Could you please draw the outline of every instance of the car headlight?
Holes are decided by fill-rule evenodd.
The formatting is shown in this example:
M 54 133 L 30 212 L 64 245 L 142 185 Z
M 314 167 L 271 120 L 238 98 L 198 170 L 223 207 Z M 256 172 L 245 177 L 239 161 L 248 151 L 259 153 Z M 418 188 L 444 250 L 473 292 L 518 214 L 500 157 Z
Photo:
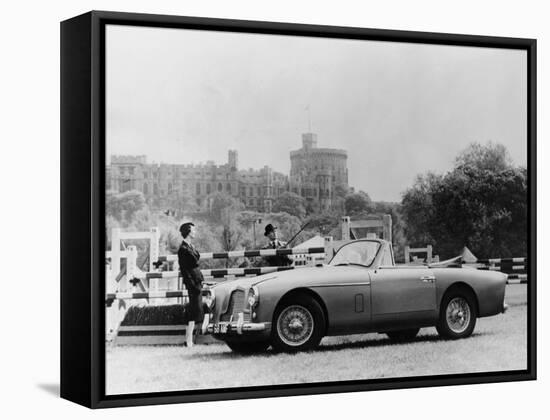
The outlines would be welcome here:
M 257 287 L 254 286 L 249 289 L 247 301 L 250 308 L 252 308 L 259 303 L 259 293 Z
M 210 289 L 203 292 L 202 300 L 211 310 L 214 306 L 215 300 L 215 294 L 214 289 Z

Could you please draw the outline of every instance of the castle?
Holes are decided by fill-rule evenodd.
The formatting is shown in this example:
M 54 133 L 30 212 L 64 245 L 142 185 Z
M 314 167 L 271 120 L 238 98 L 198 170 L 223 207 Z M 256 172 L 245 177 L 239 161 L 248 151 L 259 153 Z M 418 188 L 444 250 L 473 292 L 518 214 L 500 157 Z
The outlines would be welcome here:
M 346 150 L 323 148 L 317 148 L 317 134 L 305 132 L 302 136 L 302 148 L 290 152 L 291 167 L 290 176 L 274 171 L 268 166 L 258 169 L 239 170 L 237 150 L 229 150 L 227 162 L 218 166 L 212 161 L 197 165 L 189 164 L 163 164 L 147 163 L 145 156 L 127 156 L 113 155 L 106 169 L 106 189 L 120 192 L 135 190 L 141 191 L 148 202 L 160 202 L 167 197 L 187 197 L 192 196 L 198 206 L 203 206 L 209 194 L 216 192 L 222 192 L 240 200 L 247 209 L 263 212 L 271 212 L 273 201 L 282 194 L 289 191 L 302 196 L 317 212 L 331 209 L 335 204 L 337 189 L 348 190 L 347 154 Z

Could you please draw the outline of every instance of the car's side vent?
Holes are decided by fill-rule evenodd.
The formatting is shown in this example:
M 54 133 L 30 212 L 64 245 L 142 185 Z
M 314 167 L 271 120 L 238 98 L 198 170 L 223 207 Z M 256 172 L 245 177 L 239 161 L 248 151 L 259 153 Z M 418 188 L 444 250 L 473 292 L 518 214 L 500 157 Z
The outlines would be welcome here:
M 364 312 L 364 298 L 363 294 L 358 294 L 356 295 L 355 296 L 355 312 L 361 313 L 359 312 Z

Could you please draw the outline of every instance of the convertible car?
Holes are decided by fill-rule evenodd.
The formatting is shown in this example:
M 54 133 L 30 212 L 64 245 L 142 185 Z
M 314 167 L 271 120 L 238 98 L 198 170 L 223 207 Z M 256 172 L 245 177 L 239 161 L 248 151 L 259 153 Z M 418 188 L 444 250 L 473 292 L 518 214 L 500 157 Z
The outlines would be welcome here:
M 235 352 L 250 353 L 264 351 L 271 345 L 275 350 L 288 352 L 308 350 L 316 347 L 324 336 L 332 336 L 374 332 L 385 333 L 392 339 L 400 341 L 413 339 L 422 327 L 435 326 L 441 337 L 448 339 L 467 338 L 473 331 L 478 317 L 492 316 L 505 312 L 507 307 L 504 301 L 506 277 L 503 273 L 458 267 L 399 265 L 395 264 L 391 243 L 376 238 L 349 242 L 341 247 L 328 264 L 227 281 L 216 286 L 211 291 L 212 316 L 206 330 L 225 343 Z

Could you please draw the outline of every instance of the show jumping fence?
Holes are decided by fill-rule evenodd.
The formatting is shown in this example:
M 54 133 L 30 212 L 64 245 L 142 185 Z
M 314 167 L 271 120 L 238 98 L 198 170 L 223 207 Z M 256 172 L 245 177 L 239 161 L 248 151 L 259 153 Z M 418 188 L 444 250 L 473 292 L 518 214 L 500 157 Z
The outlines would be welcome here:
M 212 252 L 200 253 L 200 260 L 213 259 L 223 259 L 243 257 L 278 256 L 284 256 L 302 254 L 306 254 L 325 253 L 325 247 L 312 247 L 314 248 L 294 249 L 296 248 L 284 249 L 272 249 L 250 250 L 241 250 L 225 252 Z M 160 256 L 158 260 L 159 262 L 170 261 L 177 261 L 177 255 L 169 255 L 167 256 Z
M 526 284 L 528 281 L 528 275 L 526 274 L 528 261 L 527 257 L 514 257 L 512 258 L 479 259 L 474 263 L 464 263 L 470 265 L 474 265 L 478 270 L 498 271 L 507 274 L 507 284 Z

